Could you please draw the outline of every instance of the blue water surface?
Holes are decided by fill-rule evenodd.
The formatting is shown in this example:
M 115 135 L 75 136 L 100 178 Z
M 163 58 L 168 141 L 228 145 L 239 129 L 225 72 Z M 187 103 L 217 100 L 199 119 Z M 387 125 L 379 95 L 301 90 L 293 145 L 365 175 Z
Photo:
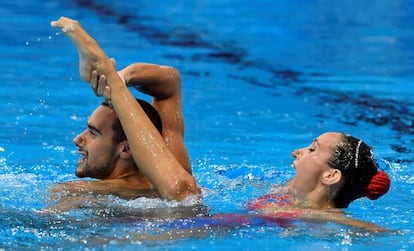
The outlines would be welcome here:
M 413 125 L 414 33 L 413 26 L 414 8 L 410 1 L 298 0 L 257 1 L 245 0 L 175 1 L 155 0 L 149 1 L 103 0 L 87 1 L 25 0 L 19 1 L 3 0 L 0 5 L 0 45 L 2 77 L 0 111 L 0 249 L 11 250 L 115 250 L 136 249 L 159 250 L 283 250 L 412 250 L 414 246 L 413 207 Z M 186 123 L 186 143 L 191 156 L 194 174 L 203 189 L 204 203 L 212 214 L 245 212 L 245 204 L 251 199 L 267 193 L 271 185 L 281 183 L 293 176 L 294 172 L 290 166 L 292 149 L 308 145 L 319 134 L 328 131 L 342 131 L 360 137 L 373 147 L 376 155 L 392 179 L 391 191 L 376 202 L 361 198 L 345 210 L 352 217 L 374 223 L 393 231 L 377 234 L 336 224 L 294 221 L 286 224 L 255 221 L 242 226 L 220 225 L 209 219 L 142 219 L 136 213 L 155 201 L 140 199 L 128 202 L 115 197 L 103 198 L 102 204 L 61 214 L 42 214 L 38 211 L 46 206 L 47 189 L 54 184 L 75 179 L 74 168 L 79 157 L 72 140 L 85 126 L 89 113 L 101 102 L 79 78 L 77 52 L 69 39 L 48 24 L 61 16 L 66 16 L 79 20 L 110 56 L 116 58 L 119 69 L 133 62 L 148 62 L 175 66 L 181 73 L 183 81 L 183 106 Z

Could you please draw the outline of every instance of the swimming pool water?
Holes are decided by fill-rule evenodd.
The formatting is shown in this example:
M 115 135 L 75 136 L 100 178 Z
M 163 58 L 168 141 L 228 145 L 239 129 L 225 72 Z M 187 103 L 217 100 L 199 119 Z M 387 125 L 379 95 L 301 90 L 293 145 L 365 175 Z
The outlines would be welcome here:
M 143 249 L 152 250 L 215 249 L 238 250 L 303 250 L 411 250 L 414 246 L 411 198 L 413 194 L 412 156 L 414 107 L 412 103 L 414 62 L 412 19 L 414 11 L 408 1 L 399 0 L 391 1 L 237 1 L 122 1 L 15 1 L 5 0 L 0 5 L 0 44 L 2 76 L 0 114 L 3 123 L 0 132 L 0 250 L 66 250 L 91 249 L 106 250 Z M 392 179 L 392 186 L 388 194 L 374 202 L 363 199 L 355 202 L 345 211 L 355 218 L 368 221 L 392 229 L 391 233 L 373 234 L 330 223 L 291 222 L 287 225 L 257 222 L 243 226 L 214 226 L 212 219 L 147 219 L 142 217 L 142 210 L 155 210 L 148 206 L 162 207 L 163 202 L 140 199 L 130 202 L 108 196 L 90 207 L 61 214 L 44 215 L 37 212 L 46 206 L 47 188 L 56 183 L 76 179 L 73 172 L 79 155 L 71 140 L 84 128 L 88 115 L 100 101 L 78 77 L 76 50 L 67 38 L 49 27 L 49 22 L 63 15 L 78 19 L 97 40 L 108 54 L 116 58 L 119 67 L 138 61 L 172 65 L 179 69 L 183 79 L 184 111 L 186 122 L 186 142 L 191 156 L 194 174 L 204 191 L 204 202 L 212 214 L 245 212 L 245 202 L 266 193 L 272 184 L 281 183 L 294 174 L 290 167 L 292 150 L 309 144 L 313 138 L 326 131 L 343 131 L 360 137 L 373 146 L 377 157 L 390 164 L 386 168 Z

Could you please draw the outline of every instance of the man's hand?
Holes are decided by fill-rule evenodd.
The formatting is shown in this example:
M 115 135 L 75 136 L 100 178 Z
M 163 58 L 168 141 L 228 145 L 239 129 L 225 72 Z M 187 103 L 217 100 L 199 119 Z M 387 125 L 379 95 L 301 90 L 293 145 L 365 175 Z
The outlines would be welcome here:
M 107 82 L 107 79 L 105 75 L 99 75 L 97 71 L 98 70 L 93 70 L 91 74 L 91 77 L 90 86 L 95 94 L 95 95 L 99 97 L 102 96 L 104 97 L 105 101 L 111 104 L 110 87 Z M 112 63 L 115 68 L 115 61 L 112 57 L 111 60 Z M 124 77 L 119 74 L 121 80 L 125 83 Z

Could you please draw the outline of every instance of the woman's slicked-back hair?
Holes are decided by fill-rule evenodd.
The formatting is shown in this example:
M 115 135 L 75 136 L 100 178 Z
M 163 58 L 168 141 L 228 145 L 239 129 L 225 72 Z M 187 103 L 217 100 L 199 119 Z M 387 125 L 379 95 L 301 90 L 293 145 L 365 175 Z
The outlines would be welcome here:
M 342 174 L 342 180 L 339 185 L 340 187 L 332 200 L 336 208 L 346 208 L 354 200 L 366 196 L 368 186 L 370 183 L 373 176 L 377 174 L 378 164 L 374 158 L 372 150 L 368 145 L 361 140 L 349 135 L 343 134 L 342 136 L 343 140 L 336 147 L 333 151 L 331 157 L 328 161 L 329 166 L 340 170 Z

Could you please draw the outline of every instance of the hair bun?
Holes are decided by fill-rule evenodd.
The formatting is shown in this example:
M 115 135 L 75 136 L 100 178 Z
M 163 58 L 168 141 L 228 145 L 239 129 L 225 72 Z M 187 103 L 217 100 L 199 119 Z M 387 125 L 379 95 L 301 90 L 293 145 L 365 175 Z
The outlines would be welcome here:
M 375 200 L 386 193 L 387 193 L 390 187 L 390 179 L 388 175 L 383 171 L 378 171 L 372 178 L 369 185 L 368 186 L 366 194 L 366 197 L 372 200 Z

